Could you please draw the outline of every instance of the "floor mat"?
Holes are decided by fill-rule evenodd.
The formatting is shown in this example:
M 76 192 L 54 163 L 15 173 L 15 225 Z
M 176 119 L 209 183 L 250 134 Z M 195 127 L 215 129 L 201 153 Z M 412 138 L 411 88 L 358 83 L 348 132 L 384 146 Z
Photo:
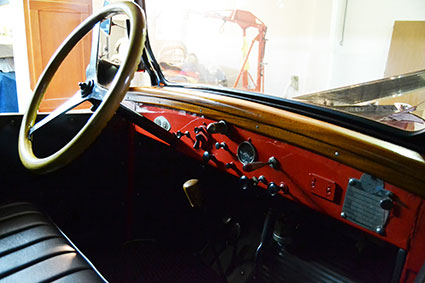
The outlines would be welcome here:
M 103 271 L 110 282 L 161 282 L 165 283 L 170 282 L 224 282 L 221 277 L 217 274 L 209 267 L 204 264 L 196 257 L 186 251 L 176 249 L 171 246 L 166 246 L 160 245 L 154 241 L 145 240 L 129 241 L 121 247 L 120 251 L 116 253 L 114 265 Z

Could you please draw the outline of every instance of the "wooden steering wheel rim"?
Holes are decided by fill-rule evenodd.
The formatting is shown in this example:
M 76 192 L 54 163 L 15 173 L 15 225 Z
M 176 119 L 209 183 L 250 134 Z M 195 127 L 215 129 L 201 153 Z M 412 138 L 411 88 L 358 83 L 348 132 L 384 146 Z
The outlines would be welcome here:
M 18 145 L 19 155 L 23 165 L 30 170 L 39 173 L 47 173 L 58 169 L 64 166 L 73 160 L 83 152 L 96 138 L 114 114 L 127 91 L 142 54 L 144 46 L 146 31 L 146 26 L 144 12 L 138 5 L 131 2 L 120 2 L 122 3 L 112 4 L 105 7 L 97 13 L 89 17 L 78 26 L 65 40 L 52 57 L 41 75 L 39 80 L 35 88 L 32 99 L 25 114 L 24 114 L 19 134 Z M 41 158 L 36 157 L 33 152 L 32 142 L 29 135 L 30 129 L 34 126 L 39 106 L 46 90 L 55 73 L 62 62 L 76 44 L 100 21 L 117 14 L 126 14 L 130 22 L 129 45 L 128 51 L 114 79 L 99 106 L 86 123 L 74 137 L 62 148 L 53 154 L 47 157 Z

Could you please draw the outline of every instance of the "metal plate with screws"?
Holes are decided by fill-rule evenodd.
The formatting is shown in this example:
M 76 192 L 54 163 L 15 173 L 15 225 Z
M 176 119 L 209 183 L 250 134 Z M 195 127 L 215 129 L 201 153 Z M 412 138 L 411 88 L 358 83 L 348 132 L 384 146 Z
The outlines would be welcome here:
M 350 179 L 347 188 L 344 202 L 341 214 L 342 217 L 365 228 L 373 231 L 381 235 L 385 234 L 385 227 L 391 208 L 384 209 L 381 204 L 383 200 L 389 199 L 391 193 L 383 188 L 383 182 L 378 179 L 376 183 L 377 187 L 372 190 L 371 186 L 371 182 L 367 182 L 367 185 L 361 181 L 373 179 L 372 176 L 364 174 L 360 180 L 356 179 Z M 366 185 L 366 188 L 362 187 Z

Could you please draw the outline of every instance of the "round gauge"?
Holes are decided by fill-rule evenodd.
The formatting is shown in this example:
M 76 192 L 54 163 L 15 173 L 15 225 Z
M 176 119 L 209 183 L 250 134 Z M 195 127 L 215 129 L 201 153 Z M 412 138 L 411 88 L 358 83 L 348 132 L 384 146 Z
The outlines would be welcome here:
M 256 151 L 254 147 L 250 142 L 246 141 L 245 141 L 240 144 L 239 145 L 237 151 L 237 156 L 240 162 L 245 165 L 246 164 L 248 164 L 254 162 L 256 157 Z
M 375 193 L 376 193 L 383 189 L 384 185 L 383 181 L 380 179 L 368 174 L 363 174 L 360 179 L 361 185 L 364 191 L 365 191 L 372 194 Z

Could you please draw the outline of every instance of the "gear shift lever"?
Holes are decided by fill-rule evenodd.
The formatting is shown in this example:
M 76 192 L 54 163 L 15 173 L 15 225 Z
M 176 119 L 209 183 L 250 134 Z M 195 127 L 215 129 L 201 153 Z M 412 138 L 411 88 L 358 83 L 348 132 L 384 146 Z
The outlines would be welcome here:
M 192 207 L 196 208 L 200 208 L 202 205 L 203 200 L 202 195 L 199 184 L 199 180 L 197 179 L 190 179 L 183 184 L 183 189 L 188 200 L 191 206 Z

